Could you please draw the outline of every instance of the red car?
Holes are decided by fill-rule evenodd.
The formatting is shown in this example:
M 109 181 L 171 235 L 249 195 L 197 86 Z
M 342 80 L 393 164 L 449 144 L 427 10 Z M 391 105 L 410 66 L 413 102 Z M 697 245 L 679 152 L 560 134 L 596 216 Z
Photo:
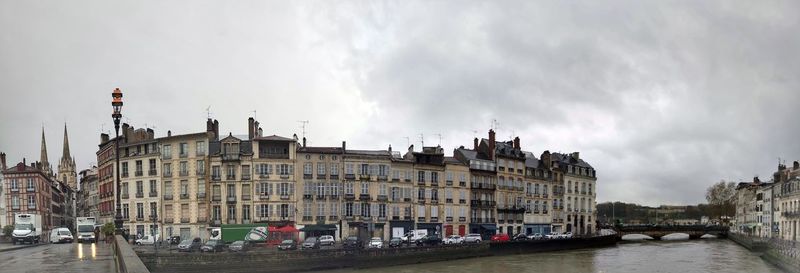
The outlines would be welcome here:
M 506 242 L 510 241 L 510 237 L 508 234 L 504 234 L 503 233 L 499 234 L 496 234 L 491 237 L 491 241 L 496 242 Z

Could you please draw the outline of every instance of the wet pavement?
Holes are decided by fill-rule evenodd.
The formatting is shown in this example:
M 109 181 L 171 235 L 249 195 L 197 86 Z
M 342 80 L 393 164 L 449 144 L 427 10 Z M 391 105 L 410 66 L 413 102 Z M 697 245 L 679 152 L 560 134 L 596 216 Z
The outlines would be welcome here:
M 67 243 L 65 244 L 44 244 L 37 246 L 4 252 L 0 253 L 0 271 L 5 272 L 30 272 L 34 273 L 49 272 L 79 272 L 83 273 L 104 272 L 114 272 L 113 255 L 110 244 L 87 244 Z

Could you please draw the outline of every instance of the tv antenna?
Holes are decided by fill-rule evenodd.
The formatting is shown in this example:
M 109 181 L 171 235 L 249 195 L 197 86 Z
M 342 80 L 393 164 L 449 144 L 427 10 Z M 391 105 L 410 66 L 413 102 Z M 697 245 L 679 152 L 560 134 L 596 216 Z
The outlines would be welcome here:
M 211 110 L 211 105 L 209 105 L 206 109 L 207 114 L 207 118 L 210 119 L 211 119 L 211 113 L 210 108 Z
M 410 138 L 407 136 L 403 138 L 406 140 L 407 144 L 406 146 L 407 148 L 410 147 Z
M 254 119 L 257 120 L 257 111 L 255 110 L 252 111 Z
M 497 132 L 498 128 L 499 128 L 500 124 L 496 119 L 493 119 L 492 122 L 491 126 L 493 131 Z
M 441 146 L 442 139 L 442 135 L 440 134 L 436 134 L 434 135 L 438 136 L 439 140 L 439 142 L 438 146 Z
M 306 132 L 306 127 L 309 122 L 308 120 L 301 120 L 296 122 L 301 123 L 302 130 L 302 134 L 303 138 L 305 138 Z
M 424 135 L 425 134 L 421 133 L 418 135 L 420 136 L 421 146 L 422 147 L 424 148 L 425 147 L 424 144 Z

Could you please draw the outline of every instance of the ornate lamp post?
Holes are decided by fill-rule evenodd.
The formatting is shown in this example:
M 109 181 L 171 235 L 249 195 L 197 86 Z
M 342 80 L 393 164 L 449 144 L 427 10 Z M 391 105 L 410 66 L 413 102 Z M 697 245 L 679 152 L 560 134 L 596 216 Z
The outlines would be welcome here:
M 119 124 L 122 116 L 121 111 L 123 105 L 122 98 L 123 95 L 120 89 L 116 88 L 112 93 L 112 104 L 113 110 L 112 117 L 114 121 L 115 133 L 115 145 L 116 167 L 116 177 L 115 181 L 116 185 L 116 212 L 114 221 L 117 235 L 123 235 L 123 220 L 121 212 L 120 185 L 120 179 L 119 148 L 118 150 L 119 142 Z

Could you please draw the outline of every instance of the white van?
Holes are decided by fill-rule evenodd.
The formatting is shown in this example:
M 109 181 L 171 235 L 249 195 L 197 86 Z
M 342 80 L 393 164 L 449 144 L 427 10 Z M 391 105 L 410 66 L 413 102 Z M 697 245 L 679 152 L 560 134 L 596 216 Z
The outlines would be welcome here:
M 53 243 L 58 243 L 67 242 L 72 243 L 74 238 L 69 229 L 65 228 L 61 227 L 63 228 L 54 228 L 50 233 L 50 242 Z

